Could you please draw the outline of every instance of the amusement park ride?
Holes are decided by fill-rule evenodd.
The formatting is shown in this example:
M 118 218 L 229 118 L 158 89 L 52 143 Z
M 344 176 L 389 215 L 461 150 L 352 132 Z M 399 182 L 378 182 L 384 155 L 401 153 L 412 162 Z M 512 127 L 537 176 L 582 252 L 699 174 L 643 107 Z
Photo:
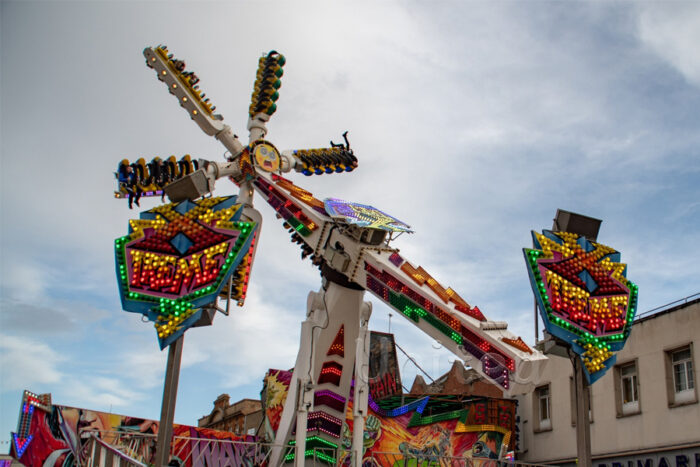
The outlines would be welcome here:
M 198 160 L 196 170 L 188 156 L 178 164 L 173 160 L 134 163 L 132 183 L 124 177 L 116 197 L 159 195 L 162 188 L 172 203 L 143 212 L 140 220 L 131 221 L 130 234 L 116 241 L 117 268 L 124 310 L 142 313 L 155 322 L 162 348 L 176 341 L 190 325 L 210 324 L 216 309 L 227 313 L 230 299 L 243 304 L 263 216 L 252 206 L 254 190 L 270 204 L 291 234 L 291 238 L 321 271 L 321 290 L 309 293 L 296 364 L 270 461 L 273 465 L 314 456 L 313 447 L 337 447 L 349 395 L 353 391 L 353 457 L 361 464 L 364 418 L 367 414 L 368 323 L 373 307 L 363 299 L 367 289 L 508 394 L 526 392 L 530 387 L 529 378 L 547 358 L 507 330 L 507 323 L 491 321 L 450 287 L 444 287 L 421 267 L 410 264 L 390 242 L 397 233 L 412 232 L 407 224 L 371 206 L 329 198 L 322 201 L 281 175 L 292 171 L 310 175 L 351 172 L 358 164 L 348 142 L 321 149 L 279 151 L 267 138 L 266 122 L 275 113 L 285 56 L 273 51 L 260 58 L 248 119 L 249 145 L 242 144 L 198 87 L 198 78 L 163 46 L 143 50 L 148 65 L 205 133 L 218 139 L 230 154 L 225 162 Z M 238 197 L 211 197 L 217 179 L 228 178 L 239 187 Z M 128 161 L 124 160 L 119 170 L 124 175 Z M 287 454 L 288 446 L 295 445 L 295 454 Z M 226 308 L 219 307 L 218 299 L 226 301 Z
M 348 142 L 321 149 L 279 151 L 267 138 L 266 124 L 276 109 L 285 57 L 274 51 L 260 58 L 248 119 L 249 144 L 242 144 L 198 87 L 199 79 L 163 46 L 144 49 L 145 60 L 202 131 L 221 142 L 229 154 L 226 161 L 191 160 L 189 155 L 180 160 L 122 161 L 117 175 L 121 182 L 115 197 L 168 196 L 171 202 L 141 213 L 140 219 L 130 221 L 130 234 L 116 240 L 117 274 L 124 310 L 142 313 L 155 324 L 161 348 L 178 342 L 188 327 L 210 324 L 217 309 L 228 315 L 231 300 L 243 305 L 263 217 L 253 206 L 254 190 L 275 210 L 293 240 L 321 271 L 322 288 L 308 294 L 306 318 L 302 324 L 300 347 L 269 465 L 294 461 L 297 466 L 320 458 L 313 448 L 337 448 L 349 397 L 353 396 L 353 465 L 361 465 L 364 418 L 368 410 L 368 324 L 372 310 L 371 303 L 364 301 L 365 290 L 372 293 L 509 395 L 530 391 L 539 367 L 548 358 L 508 331 L 506 323 L 488 320 L 477 307 L 471 305 L 450 287 L 444 287 L 421 267 L 411 263 L 389 244 L 398 234 L 411 232 L 410 226 L 371 206 L 329 198 L 321 201 L 282 175 L 288 173 L 315 175 L 349 172 L 356 168 L 358 162 Z M 239 187 L 238 196 L 213 197 L 216 180 L 227 178 Z

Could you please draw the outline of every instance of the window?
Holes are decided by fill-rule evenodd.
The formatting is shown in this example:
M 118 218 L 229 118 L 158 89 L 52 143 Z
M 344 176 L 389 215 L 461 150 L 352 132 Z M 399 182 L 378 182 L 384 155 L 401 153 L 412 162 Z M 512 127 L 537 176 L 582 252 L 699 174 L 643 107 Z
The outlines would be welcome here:
M 671 357 L 673 368 L 673 376 L 675 390 L 676 394 L 694 389 L 694 383 L 692 361 L 689 347 L 685 347 L 687 348 L 672 352 Z
M 641 413 L 640 402 L 640 391 L 639 374 L 637 360 L 633 360 L 614 366 L 614 373 L 615 404 L 617 417 L 622 417 Z
M 669 382 L 669 405 L 675 405 L 697 402 L 697 398 L 695 384 L 695 375 L 693 369 L 692 345 L 688 345 L 667 352 L 666 358 L 667 366 L 667 379 Z
M 551 416 L 550 385 L 541 386 L 536 389 L 533 395 L 533 405 L 535 409 L 535 431 L 546 431 L 552 429 Z
M 621 398 L 621 408 L 623 414 L 639 413 L 639 397 L 638 380 L 636 362 L 628 364 L 624 365 L 619 368 L 621 390 L 620 394 Z

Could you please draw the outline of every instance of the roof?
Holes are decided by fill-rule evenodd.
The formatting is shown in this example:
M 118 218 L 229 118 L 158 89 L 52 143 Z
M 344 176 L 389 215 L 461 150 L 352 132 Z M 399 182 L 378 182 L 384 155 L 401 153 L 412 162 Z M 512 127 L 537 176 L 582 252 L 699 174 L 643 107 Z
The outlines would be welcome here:
M 633 324 L 637 324 L 665 315 L 683 309 L 700 302 L 700 292 L 687 297 L 647 311 L 637 316 Z

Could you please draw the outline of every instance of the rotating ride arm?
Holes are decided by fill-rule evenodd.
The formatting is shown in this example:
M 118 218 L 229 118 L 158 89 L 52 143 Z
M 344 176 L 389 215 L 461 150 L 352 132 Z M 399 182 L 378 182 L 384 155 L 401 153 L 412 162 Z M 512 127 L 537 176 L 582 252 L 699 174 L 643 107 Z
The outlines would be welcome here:
M 257 177 L 254 186 L 284 221 L 292 234 L 292 241 L 301 245 L 303 258 L 309 256 L 325 278 L 341 284 L 368 290 L 495 384 L 508 394 L 524 393 L 532 389 L 535 372 L 547 358 L 507 330 L 507 323 L 488 320 L 476 306 L 472 306 L 450 287 L 445 288 L 420 266 L 416 267 L 401 256 L 398 250 L 388 245 L 387 236 L 392 229 L 411 232 L 403 223 L 375 209 L 374 221 L 366 228 L 330 216 L 323 203 L 308 192 L 279 176 Z M 372 207 L 359 205 L 366 224 L 372 220 Z
M 223 116 L 213 113 L 216 108 L 199 88 L 199 79 L 193 72 L 185 70 L 185 62 L 177 59 L 169 52 L 166 46 L 162 45 L 154 48 L 150 47 L 145 48 L 143 52 L 148 66 L 156 71 L 159 80 L 166 84 L 170 93 L 176 97 L 183 108 L 187 111 L 190 116 L 207 135 L 215 136 L 235 158 L 243 150 L 244 146 L 233 133 L 230 127 L 222 122 Z
M 358 258 L 358 264 L 352 280 L 363 285 L 378 298 L 390 306 L 482 375 L 497 385 L 507 394 L 521 394 L 532 390 L 539 365 L 546 361 L 546 357 L 538 351 L 529 347 L 521 338 L 508 331 L 506 322 L 489 321 L 476 306 L 472 306 L 449 287 L 445 288 L 420 266 L 416 267 L 400 255 L 398 250 L 385 250 L 364 248 Z

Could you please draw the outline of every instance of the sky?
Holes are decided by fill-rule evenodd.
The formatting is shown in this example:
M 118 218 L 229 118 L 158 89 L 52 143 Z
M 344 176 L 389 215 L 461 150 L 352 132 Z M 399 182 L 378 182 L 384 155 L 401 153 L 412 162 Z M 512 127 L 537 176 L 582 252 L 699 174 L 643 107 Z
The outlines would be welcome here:
M 22 390 L 52 393 L 54 403 L 159 419 L 166 352 L 160 352 L 152 325 L 121 309 L 114 270 L 113 242 L 139 213 L 113 197 L 118 160 L 189 155 L 223 161 L 224 147 L 200 131 L 144 62 L 143 47 L 164 44 L 200 76 L 200 85 L 234 131 L 246 142 L 247 110 L 259 56 L 274 49 L 287 57 L 277 111 L 268 125 L 268 137 L 280 150 L 324 147 L 347 131 L 360 166 L 352 173 L 308 177 L 291 173 L 288 177 L 320 198 L 335 197 L 373 205 L 411 225 L 416 233 L 402 236 L 393 244 L 408 259 L 483 311 L 489 319 L 507 321 L 512 332 L 534 343 L 532 296 L 521 249 L 531 245 L 531 230 L 550 229 L 557 207 L 604 220 L 597 240 L 620 251 L 630 279 L 640 287 L 639 310 L 644 311 L 700 292 L 700 60 L 700 6 L 697 2 L 403 1 L 348 2 L 198 1 L 150 2 L 2 2 L 0 41 L 0 450 L 9 449 L 10 430 L 15 432 Z M 258 397 L 267 368 L 289 369 L 294 364 L 308 292 L 320 288 L 319 272 L 300 254 L 270 207 L 258 197 L 255 204 L 265 218 L 246 305 L 186 334 L 175 422 L 192 425 L 209 413 L 218 394 L 228 393 L 232 400 Z M 394 332 L 398 343 L 434 378 L 449 370 L 455 357 L 375 299 L 370 328 Z M 417 370 L 400 354 L 404 385 L 410 387 Z M 216 195 L 234 194 L 235 187 L 224 179 L 217 184 Z M 141 209 L 156 207 L 157 199 L 145 199 Z

